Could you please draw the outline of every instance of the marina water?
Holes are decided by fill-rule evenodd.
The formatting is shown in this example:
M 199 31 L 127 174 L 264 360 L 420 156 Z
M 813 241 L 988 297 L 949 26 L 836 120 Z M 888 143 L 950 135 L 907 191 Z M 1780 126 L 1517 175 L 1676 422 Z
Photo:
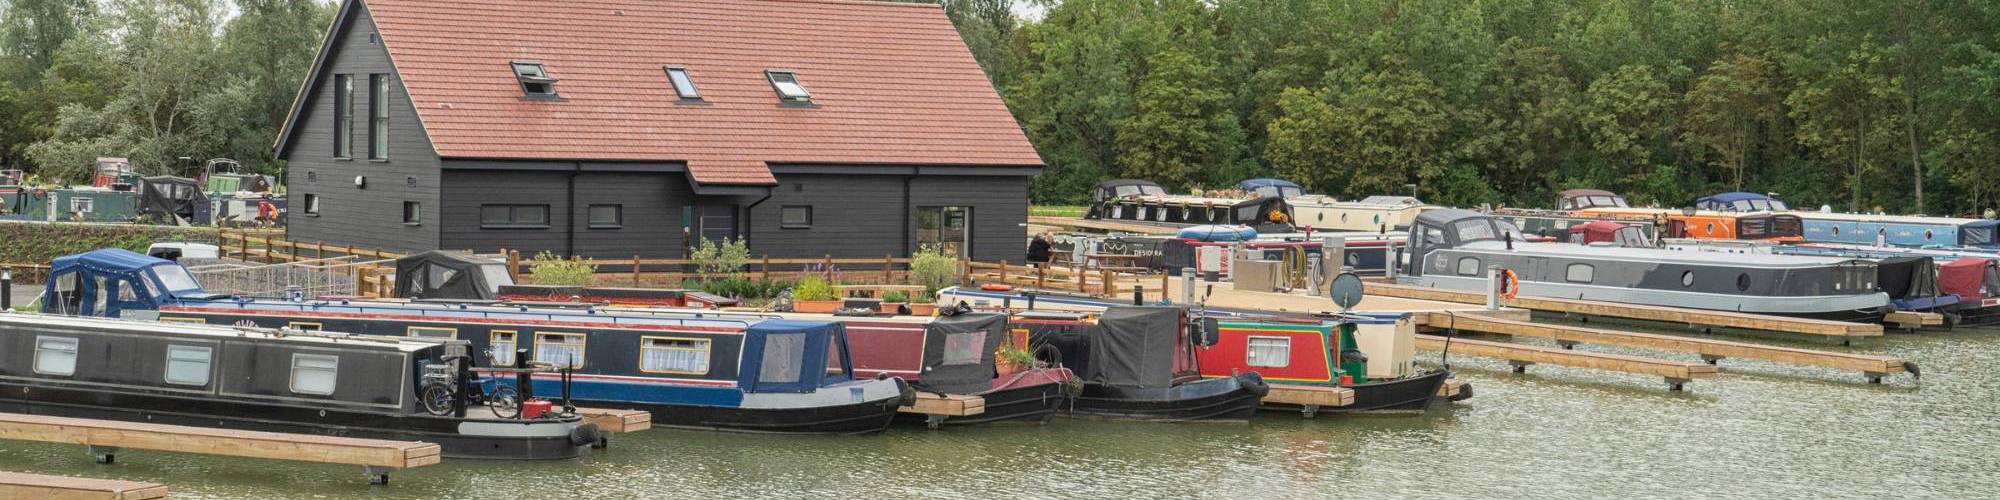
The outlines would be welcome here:
M 546 463 L 461 461 L 397 472 L 388 487 L 368 487 L 359 467 L 127 450 L 116 465 L 96 466 L 80 446 L 0 440 L 0 470 L 149 481 L 170 484 L 175 498 L 315 498 L 428 499 L 455 498 L 1472 498 L 1996 498 L 2000 491 L 2000 329 L 1888 335 L 1853 349 L 1919 360 L 1924 377 L 1892 376 L 1881 386 L 1866 385 L 1859 373 L 1734 359 L 1724 360 L 1722 377 L 1694 382 L 1687 393 L 1668 392 L 1656 378 L 1538 365 L 1523 375 L 1512 374 L 1502 361 L 1455 356 L 1450 365 L 1478 391 L 1470 401 L 1432 409 L 1425 417 L 1383 416 L 1301 418 L 1270 413 L 1250 424 L 1148 424 L 1060 419 L 1047 426 L 993 426 L 932 431 L 898 427 L 885 435 L 841 437 L 758 436 L 663 429 L 612 436 L 612 446 L 579 460 Z M 1812 340 L 1796 345 L 1833 350 L 1845 349 Z M 1644 353 L 1584 345 L 1589 350 Z

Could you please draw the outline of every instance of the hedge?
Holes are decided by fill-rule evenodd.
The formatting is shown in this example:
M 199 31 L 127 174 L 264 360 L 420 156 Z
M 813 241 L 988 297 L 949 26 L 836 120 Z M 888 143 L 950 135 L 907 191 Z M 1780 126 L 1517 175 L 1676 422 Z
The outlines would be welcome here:
M 21 264 L 47 264 L 56 257 L 105 248 L 117 247 L 142 252 L 153 243 L 163 241 L 196 241 L 213 243 L 217 238 L 217 229 L 146 225 L 129 225 L 0 221 L 0 263 Z

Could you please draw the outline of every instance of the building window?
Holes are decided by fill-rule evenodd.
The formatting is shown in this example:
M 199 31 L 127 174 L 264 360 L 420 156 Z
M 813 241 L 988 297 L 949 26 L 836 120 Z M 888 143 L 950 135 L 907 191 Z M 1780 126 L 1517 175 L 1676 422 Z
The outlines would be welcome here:
M 515 365 L 516 337 L 516 331 L 495 330 L 490 332 L 489 349 L 489 358 L 493 366 L 507 367 Z
M 616 204 L 595 204 L 588 207 L 588 226 L 593 229 L 616 229 L 622 227 L 622 205 Z
M 386 159 L 388 155 L 387 141 L 389 130 L 389 75 L 383 74 L 371 74 L 370 79 L 370 106 L 369 115 L 371 126 L 369 136 L 370 146 L 369 159 Z
M 481 205 L 481 227 L 489 229 L 527 228 L 532 229 L 544 229 L 549 227 L 548 211 L 549 205 Z
M 78 197 L 70 199 L 70 212 L 75 213 L 90 213 L 94 211 L 94 199 L 86 197 Z
M 810 95 L 806 88 L 800 83 L 794 72 L 788 71 L 767 70 L 767 77 L 772 85 L 783 101 L 798 102 L 810 102 Z
M 403 203 L 402 217 L 404 225 L 419 225 L 421 222 L 421 206 L 419 202 L 411 201 L 407 201 Z
M 1575 283 L 1591 283 L 1594 278 L 1594 267 L 1588 264 L 1572 264 L 1567 267 L 1566 280 Z
M 516 61 L 511 64 L 514 72 L 526 95 L 530 97 L 555 97 L 556 93 L 553 89 L 556 80 L 548 75 L 542 63 L 525 61 Z
M 210 380 L 212 348 L 204 346 L 169 345 L 164 380 L 170 384 L 197 386 L 206 386 Z
M 1246 365 L 1254 367 L 1268 367 L 1279 368 L 1289 366 L 1289 359 L 1291 339 L 1287 337 L 1253 336 L 1247 338 L 1246 359 Z
M 407 336 L 411 337 L 448 340 L 455 339 L 458 331 L 454 328 L 432 327 L 425 327 L 411 326 L 406 329 Z
M 551 364 L 557 367 L 582 368 L 585 361 L 586 335 L 581 333 L 564 333 L 547 332 L 535 334 L 535 344 L 534 361 Z
M 698 90 L 693 83 L 686 68 L 679 66 L 669 66 L 664 69 L 680 99 L 695 101 L 701 100 Z
M 661 337 L 643 337 L 642 342 L 642 351 L 640 361 L 641 371 L 652 373 L 672 373 L 702 375 L 708 373 L 711 348 L 711 341 L 706 339 Z
M 946 336 L 941 364 L 949 366 L 975 364 L 980 363 L 984 356 L 984 347 L 987 333 L 983 331 L 973 331 L 968 333 L 951 334 Z
M 317 395 L 332 395 L 335 389 L 338 373 L 338 357 L 333 355 L 303 354 L 293 354 L 290 384 L 291 393 Z
M 970 243 L 970 221 L 971 207 L 919 207 L 916 216 L 917 243 L 922 247 L 932 247 L 946 255 L 957 256 L 965 255 Z
M 781 214 L 780 227 L 787 229 L 808 228 L 812 227 L 812 207 L 803 205 L 789 205 L 781 207 Z
M 335 82 L 335 90 L 334 157 L 339 158 L 351 158 L 352 154 L 353 86 L 352 75 L 336 75 Z
M 315 194 L 306 193 L 303 198 L 303 214 L 310 216 L 318 216 L 320 213 L 320 202 L 319 197 Z
M 35 357 L 33 367 L 34 373 L 46 375 L 69 376 L 74 374 L 76 365 L 79 341 L 75 338 L 49 337 L 36 337 Z

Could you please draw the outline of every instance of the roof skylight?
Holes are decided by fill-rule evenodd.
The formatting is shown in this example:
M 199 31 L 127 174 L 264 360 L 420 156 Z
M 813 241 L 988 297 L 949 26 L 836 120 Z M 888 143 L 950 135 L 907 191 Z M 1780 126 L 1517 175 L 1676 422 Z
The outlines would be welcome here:
M 690 75 L 685 67 L 677 66 L 667 66 L 665 70 L 675 90 L 682 100 L 700 100 L 701 97 L 698 90 L 692 82 Z
M 810 102 L 810 95 L 806 88 L 799 82 L 794 72 L 788 71 L 767 70 L 767 77 L 783 101 Z

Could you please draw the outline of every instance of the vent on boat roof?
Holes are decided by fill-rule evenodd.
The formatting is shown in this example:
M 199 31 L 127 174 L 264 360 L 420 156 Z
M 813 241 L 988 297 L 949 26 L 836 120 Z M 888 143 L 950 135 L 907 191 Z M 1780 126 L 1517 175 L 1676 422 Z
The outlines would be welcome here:
M 533 61 L 512 61 L 511 66 L 527 97 L 557 97 L 553 87 L 557 80 L 549 76 L 542 63 Z

